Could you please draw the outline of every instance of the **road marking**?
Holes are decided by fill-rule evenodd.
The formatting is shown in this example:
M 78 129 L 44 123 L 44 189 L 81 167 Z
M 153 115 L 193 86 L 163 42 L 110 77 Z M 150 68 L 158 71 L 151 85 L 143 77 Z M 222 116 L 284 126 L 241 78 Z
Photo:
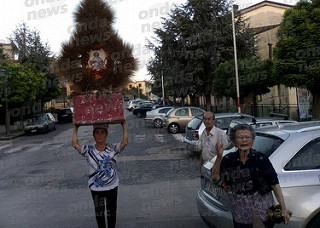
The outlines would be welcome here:
M 12 147 L 13 144 L 11 142 L 10 144 L 6 144 L 2 146 L 0 146 L 0 151 L 6 149 L 10 147 Z
M 178 141 L 183 142 L 183 140 L 184 136 L 181 134 L 172 134 L 173 137 Z

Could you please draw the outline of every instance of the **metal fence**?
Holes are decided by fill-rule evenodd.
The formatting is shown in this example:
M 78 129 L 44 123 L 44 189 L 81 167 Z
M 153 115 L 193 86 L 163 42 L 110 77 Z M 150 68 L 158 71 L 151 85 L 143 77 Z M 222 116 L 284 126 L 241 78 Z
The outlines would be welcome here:
M 290 119 L 299 120 L 299 113 L 298 106 L 296 105 L 283 104 L 281 105 L 260 105 L 252 106 L 254 105 L 249 106 L 246 110 L 242 110 L 243 113 L 251 115 L 258 117 L 270 117 L 275 116 L 282 117 L 286 117 Z M 211 105 L 210 110 L 215 113 L 230 112 L 237 112 L 237 107 L 235 106 L 212 106 Z

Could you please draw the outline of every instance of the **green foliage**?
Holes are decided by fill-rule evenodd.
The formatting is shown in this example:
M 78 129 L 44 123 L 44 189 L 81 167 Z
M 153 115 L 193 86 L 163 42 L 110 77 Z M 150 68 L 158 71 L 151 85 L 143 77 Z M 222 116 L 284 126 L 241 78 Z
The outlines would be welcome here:
M 253 59 L 247 59 L 238 61 L 238 73 L 240 93 L 240 98 L 242 99 L 246 97 L 250 94 L 257 95 L 261 95 L 269 92 L 269 87 L 275 86 L 276 82 L 272 75 L 272 65 L 273 65 L 271 60 L 263 60 L 257 58 Z M 220 64 L 215 73 L 213 81 L 213 86 L 216 96 L 222 96 L 231 97 L 235 99 L 237 95 L 236 92 L 236 87 L 235 66 L 234 61 L 230 61 Z
M 45 85 L 45 81 L 46 79 L 45 75 L 37 71 L 34 66 L 30 65 L 23 65 L 12 63 L 1 63 L 0 68 L 4 69 L 8 77 L 8 81 L 5 85 L 4 77 L 0 77 L 2 88 L 6 87 L 8 91 L 8 101 L 9 107 L 13 108 L 16 107 L 20 107 L 24 105 L 29 105 L 33 104 L 43 97 Z M 1 103 L 4 104 L 6 100 L 4 96 L 1 99 Z
M 0 44 L 0 61 L 3 60 L 5 60 L 6 57 L 4 53 L 3 52 L 3 48 Z
M 190 0 L 186 3 L 175 7 L 171 12 L 168 19 L 164 19 L 162 28 L 155 31 L 157 37 L 155 43 L 149 42 L 149 49 L 153 51 L 154 57 L 149 63 L 147 68 L 156 83 L 161 85 L 161 75 L 163 74 L 166 88 L 170 95 L 178 97 L 183 97 L 187 95 L 209 95 L 212 90 L 212 82 L 214 73 L 219 64 L 229 60 L 233 59 L 232 21 L 230 7 L 226 0 L 221 0 L 216 1 L 208 0 L 198 1 L 194 0 Z M 240 16 L 236 22 L 237 46 L 239 58 L 251 58 L 255 53 L 253 36 L 249 31 L 245 23 Z
M 51 54 L 50 48 L 47 43 L 43 43 L 41 40 L 39 31 L 35 30 L 31 30 L 24 22 L 23 24 L 19 24 L 17 28 L 13 32 L 9 39 L 11 44 L 13 53 L 18 56 L 18 62 L 26 66 L 33 65 L 34 70 L 37 71 L 37 75 L 44 74 L 46 78 L 46 83 L 41 86 L 42 94 L 41 101 L 46 102 L 51 100 L 57 98 L 60 94 L 58 79 L 57 75 L 51 71 L 50 66 L 51 62 L 56 60 L 50 56 Z
M 282 84 L 292 87 L 297 86 L 306 86 L 309 91 L 314 94 L 319 92 L 320 76 L 319 72 L 320 68 L 320 1 L 300 1 L 297 5 L 286 11 L 278 33 L 279 39 L 274 52 L 275 56 L 274 72 L 275 76 L 279 79 Z
M 290 87 L 297 87 L 304 86 L 313 94 L 313 117 L 319 119 L 320 119 L 320 105 L 316 102 L 320 100 L 320 92 L 319 88 L 320 82 L 320 0 L 312 0 L 310 1 L 301 1 L 295 6 L 285 12 L 278 34 L 279 39 L 274 51 L 275 59 L 274 68 L 273 72 L 276 78 L 283 84 Z

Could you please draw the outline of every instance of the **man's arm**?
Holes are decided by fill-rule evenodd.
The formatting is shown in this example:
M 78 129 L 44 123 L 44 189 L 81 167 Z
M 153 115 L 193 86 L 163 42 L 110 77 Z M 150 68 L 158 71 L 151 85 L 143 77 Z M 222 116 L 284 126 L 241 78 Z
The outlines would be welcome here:
M 124 122 L 121 123 L 123 130 L 123 137 L 122 141 L 120 145 L 120 151 L 122 151 L 128 144 L 128 134 L 125 120 Z
M 72 146 L 79 152 L 77 153 L 81 153 L 81 145 L 79 144 L 78 137 L 78 131 L 79 125 L 74 125 L 73 133 L 72 138 Z
M 216 181 L 219 181 L 220 179 L 220 169 L 223 153 L 223 144 L 221 142 L 217 142 L 216 146 L 217 156 L 216 154 L 216 159 L 211 171 L 212 179 Z

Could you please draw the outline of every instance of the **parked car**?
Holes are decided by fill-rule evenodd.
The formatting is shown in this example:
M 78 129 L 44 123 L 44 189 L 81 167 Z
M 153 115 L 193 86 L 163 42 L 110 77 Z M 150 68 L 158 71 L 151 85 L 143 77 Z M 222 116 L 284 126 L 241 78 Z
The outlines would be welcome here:
M 255 128 L 263 127 L 268 126 L 277 126 L 290 123 L 297 123 L 298 121 L 290 119 L 278 117 L 258 117 L 260 118 L 256 118 L 256 123 L 254 124 Z
M 145 103 L 152 103 L 152 102 L 147 100 L 135 99 L 137 100 L 132 100 L 127 103 L 127 105 L 126 109 L 130 111 L 131 111 L 136 108 Z
M 138 104 L 142 101 L 139 99 L 135 99 L 137 100 L 132 100 L 128 101 L 126 109 L 130 111 L 132 111 L 136 106 L 137 108 Z
M 165 115 L 171 110 L 175 107 L 169 106 L 162 107 L 146 112 L 145 124 L 152 124 L 154 127 L 159 128 L 163 127 L 163 123 Z
M 286 119 L 279 117 L 257 117 L 256 119 L 252 121 L 250 120 L 233 120 L 230 124 L 227 131 L 227 134 L 229 134 L 230 130 L 235 126 L 239 124 L 244 123 L 251 125 L 255 129 L 257 129 L 263 127 L 276 126 L 280 126 L 286 124 L 292 123 L 296 123 L 299 121 L 294 120 Z
M 46 133 L 52 130 L 56 130 L 55 124 L 56 122 L 54 116 L 50 113 L 42 113 L 44 114 L 39 114 L 35 116 L 36 117 L 28 120 L 27 119 L 27 124 L 24 128 L 25 133 L 26 135 L 30 135 L 32 133 Z
M 155 105 L 152 103 L 143 103 L 138 107 L 133 109 L 132 112 L 135 115 L 140 118 L 140 117 L 144 117 L 146 116 L 146 112 L 152 110 L 152 107 Z
M 205 127 L 203 123 L 203 115 L 199 115 L 199 116 L 194 117 L 188 124 L 185 131 L 186 131 L 183 141 L 187 149 L 188 150 L 194 153 L 200 153 L 201 151 L 199 147 L 199 139 Z M 231 121 L 236 120 L 248 121 L 252 122 L 255 121 L 255 117 L 250 115 L 238 113 L 216 113 L 215 116 L 216 121 L 215 126 L 227 132 L 228 127 Z
M 186 126 L 192 118 L 201 114 L 205 114 L 205 110 L 195 107 L 179 107 L 171 110 L 167 113 L 164 120 L 163 125 L 168 131 L 169 132 L 174 134 L 182 130 L 184 131 Z
M 293 212 L 293 214 L 289 222 L 288 227 L 320 227 L 320 196 L 320 183 L 319 179 L 320 175 L 320 121 L 311 121 L 309 122 L 302 122 L 283 125 L 281 127 L 275 126 L 258 128 L 256 131 L 256 137 L 252 147 L 268 156 L 277 173 L 284 197 L 287 208 Z M 227 194 L 221 187 L 222 182 L 216 183 L 212 182 L 211 175 L 211 171 L 215 158 L 207 162 L 202 166 L 201 173 L 201 187 L 197 194 L 197 207 L 200 215 L 209 226 L 218 227 L 233 227 L 233 221 L 230 203 Z M 224 151 L 224 155 L 232 151 L 236 151 L 233 149 L 228 151 Z M 283 227 L 280 223 L 274 227 Z
M 58 112 L 57 116 L 58 122 L 59 124 L 64 123 L 72 123 L 73 121 L 73 108 L 66 108 L 58 110 Z

